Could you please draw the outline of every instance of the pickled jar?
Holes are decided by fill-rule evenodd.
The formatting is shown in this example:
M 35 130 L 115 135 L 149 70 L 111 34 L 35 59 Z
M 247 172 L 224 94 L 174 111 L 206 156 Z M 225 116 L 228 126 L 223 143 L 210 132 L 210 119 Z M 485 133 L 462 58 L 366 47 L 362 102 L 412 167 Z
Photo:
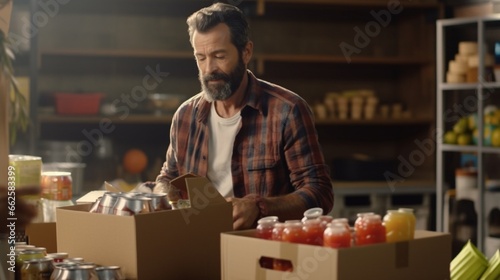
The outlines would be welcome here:
M 305 243 L 305 233 L 303 229 L 303 225 L 301 221 L 297 220 L 287 220 L 289 221 L 285 221 L 285 224 L 284 229 L 282 235 L 282 241 L 294 243 Z
M 410 240 L 414 239 L 414 237 L 416 226 L 416 217 L 414 213 L 414 209 L 410 208 L 399 208 L 398 210 L 408 215 L 410 220 Z
M 387 242 L 393 242 L 406 241 L 411 239 L 411 221 L 409 215 L 405 213 L 398 210 L 387 210 L 387 212 L 383 219 L 384 224 L 386 229 L 386 238 Z
M 386 231 L 384 226 L 382 222 L 381 216 L 377 214 L 370 214 L 366 215 L 359 216 L 355 224 L 355 241 L 356 245 L 366 245 L 371 244 L 382 243 L 386 241 Z
M 272 232 L 272 238 L 270 239 L 277 241 L 282 241 L 282 235 L 285 225 L 286 224 L 278 222 L 274 224 Z
M 256 230 L 256 237 L 258 238 L 271 240 L 272 238 L 272 231 L 274 227 L 274 225 L 278 220 L 279 219 L 275 216 L 267 216 L 269 217 L 264 217 L 258 220 Z
M 303 222 L 303 229 L 305 237 L 305 242 L 306 244 L 315 245 L 323 245 L 323 235 L 324 229 L 320 220 L 318 219 L 310 219 L 312 220 L 307 220 Z
M 42 247 L 37 247 L 33 248 L 25 249 L 20 250 L 18 254 L 16 259 L 15 270 L 15 275 L 16 279 L 21 279 L 21 270 L 24 263 L 26 261 L 33 259 L 40 259 L 45 257 L 46 255 L 46 249 Z
M 41 258 L 31 259 L 24 261 L 21 270 L 21 280 L 50 280 L 51 275 L 54 269 L 53 260 L 47 257 Z
M 333 248 L 347 248 L 351 247 L 351 236 L 350 229 L 346 228 L 344 222 L 331 222 L 325 230 L 323 240 L 324 241 L 323 246 Z

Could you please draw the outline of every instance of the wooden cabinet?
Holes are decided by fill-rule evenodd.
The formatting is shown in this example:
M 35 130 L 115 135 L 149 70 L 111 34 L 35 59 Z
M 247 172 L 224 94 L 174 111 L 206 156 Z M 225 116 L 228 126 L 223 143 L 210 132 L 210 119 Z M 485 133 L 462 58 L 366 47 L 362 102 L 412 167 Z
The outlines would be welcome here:
M 345 157 L 355 153 L 363 153 L 375 158 L 408 158 L 420 147 L 414 142 L 429 137 L 434 125 L 435 105 L 435 21 L 441 9 L 437 1 L 372 1 L 322 0 L 308 1 L 258 0 L 254 1 L 228 1 L 240 7 L 248 16 L 255 48 L 250 68 L 257 76 L 288 88 L 302 96 L 313 106 L 322 102 L 326 93 L 363 89 L 373 90 L 383 104 L 401 103 L 411 114 L 410 118 L 394 119 L 376 117 L 370 120 L 344 120 L 329 118 L 317 120 L 318 132 L 329 164 L 335 157 Z M 154 157 L 162 157 L 168 143 L 169 116 L 153 116 L 148 106 L 145 92 L 164 92 L 179 93 L 190 96 L 199 91 L 200 87 L 185 22 L 188 15 L 211 2 L 188 0 L 179 1 L 85 0 L 67 1 L 52 1 L 58 5 L 55 12 L 39 27 L 34 46 L 38 59 L 34 62 L 38 70 L 33 79 L 36 84 L 35 95 L 39 101 L 40 109 L 37 119 L 39 140 L 86 141 L 83 130 L 99 129 L 99 122 L 105 117 L 118 127 L 115 132 L 105 135 L 119 145 L 157 146 Z M 128 106 L 128 114 L 116 116 L 62 116 L 51 113 L 53 93 L 58 91 L 75 92 L 101 92 L 105 94 L 104 102 Z M 424 180 L 433 181 L 435 168 L 433 150 L 423 162 L 413 166 L 414 172 L 398 175 L 403 181 Z M 165 75 L 158 79 L 154 87 L 144 91 L 144 78 L 152 72 L 161 72 Z M 33 20 L 45 11 L 40 1 L 34 0 Z

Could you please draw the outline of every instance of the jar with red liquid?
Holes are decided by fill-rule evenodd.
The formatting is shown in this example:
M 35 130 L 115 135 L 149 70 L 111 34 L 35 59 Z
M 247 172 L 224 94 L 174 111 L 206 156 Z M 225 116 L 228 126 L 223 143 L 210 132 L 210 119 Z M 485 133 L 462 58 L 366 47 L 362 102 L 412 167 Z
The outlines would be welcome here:
M 386 242 L 386 232 L 385 227 L 382 222 L 381 216 L 376 214 L 360 215 L 355 223 L 355 242 L 358 246 L 371 244 L 382 243 Z
M 351 235 L 350 230 L 346 228 L 342 222 L 331 222 L 325 230 L 323 239 L 324 241 L 323 246 L 333 248 L 347 248 L 351 247 Z
M 279 219 L 275 216 L 267 216 L 269 217 L 264 217 L 258 220 L 256 230 L 256 237 L 258 238 L 271 240 L 272 238 L 272 231 L 274 227 L 274 225 L 278 220 Z
M 272 232 L 272 237 L 271 239 L 275 241 L 282 241 L 282 234 L 285 227 L 285 223 L 283 223 L 277 222 L 276 224 L 275 222 Z
M 303 213 L 303 217 L 301 221 L 304 222 L 305 220 L 316 219 L 323 215 L 323 209 L 318 207 L 314 207 L 316 208 L 311 208 L 307 210 Z
M 323 228 L 323 230 L 326 229 L 327 225 L 333 221 L 333 217 L 328 215 L 323 215 L 317 218 L 321 221 L 321 224 Z
M 305 237 L 305 242 L 306 244 L 315 245 L 323 245 L 323 236 L 324 228 L 323 228 L 321 220 L 317 219 L 313 219 L 309 220 L 305 220 L 303 223 L 303 229 Z
M 306 240 L 302 222 L 299 220 L 287 220 L 289 221 L 285 221 L 285 226 L 282 235 L 282 241 L 294 243 L 300 243 L 304 244 Z

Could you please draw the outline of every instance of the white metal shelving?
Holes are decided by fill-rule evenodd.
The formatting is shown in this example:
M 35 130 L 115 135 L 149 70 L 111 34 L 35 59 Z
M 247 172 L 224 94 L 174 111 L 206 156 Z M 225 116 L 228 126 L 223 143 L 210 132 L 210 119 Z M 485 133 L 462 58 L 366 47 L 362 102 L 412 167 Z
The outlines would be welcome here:
M 485 101 L 484 97 L 493 90 L 500 91 L 500 82 L 484 81 L 485 74 L 485 64 L 484 60 L 487 41 L 492 39 L 492 33 L 496 40 L 500 42 L 500 14 L 486 17 L 451 19 L 442 19 L 437 21 L 436 29 L 437 41 L 437 63 L 437 73 L 436 128 L 440 135 L 444 135 L 446 128 L 444 113 L 452 104 L 446 104 L 446 95 L 469 92 L 474 92 L 477 102 L 477 115 L 483 116 Z M 478 137 L 477 145 L 464 146 L 443 144 L 442 138 L 437 140 L 436 147 L 436 200 L 437 204 L 436 209 L 436 227 L 438 231 L 444 230 L 444 195 L 449 185 L 445 180 L 444 158 L 446 153 L 473 153 L 477 154 L 478 184 L 478 197 L 476 203 L 478 204 L 477 245 L 480 250 L 484 251 L 486 232 L 485 224 L 486 220 L 485 207 L 485 190 L 484 157 L 490 154 L 500 154 L 500 148 L 484 146 L 482 137 Z M 478 45 L 479 64 L 478 69 L 478 83 L 467 83 L 453 84 L 445 82 L 446 67 L 453 48 L 450 44 L 459 42 L 457 38 L 477 41 Z M 483 117 L 477 117 L 478 135 L 482 136 L 484 131 Z M 456 34 L 463 32 L 454 38 L 456 42 L 445 41 L 452 32 Z

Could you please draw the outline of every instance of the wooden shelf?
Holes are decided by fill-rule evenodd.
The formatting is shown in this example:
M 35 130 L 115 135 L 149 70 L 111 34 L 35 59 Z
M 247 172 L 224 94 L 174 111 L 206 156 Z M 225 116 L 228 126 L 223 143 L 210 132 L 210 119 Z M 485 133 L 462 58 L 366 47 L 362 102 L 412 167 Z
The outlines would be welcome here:
M 472 145 L 463 145 L 465 146 L 447 144 L 443 144 L 441 149 L 444 151 L 449 152 L 468 152 L 473 153 L 481 151 L 484 153 L 491 154 L 500 154 L 500 147 L 489 147 L 483 146 L 479 151 L 478 146 Z
M 333 181 L 334 192 L 339 195 L 373 194 L 412 194 L 435 193 L 436 189 L 436 182 L 433 180 L 404 180 L 404 181 L 395 183 L 395 185 L 391 187 L 386 181 Z
M 387 118 L 376 118 L 368 120 L 364 119 L 358 120 L 348 120 L 332 119 L 328 119 L 316 120 L 316 125 L 426 125 L 434 122 L 434 119 L 431 117 L 412 117 L 410 118 L 401 118 L 397 119 Z

